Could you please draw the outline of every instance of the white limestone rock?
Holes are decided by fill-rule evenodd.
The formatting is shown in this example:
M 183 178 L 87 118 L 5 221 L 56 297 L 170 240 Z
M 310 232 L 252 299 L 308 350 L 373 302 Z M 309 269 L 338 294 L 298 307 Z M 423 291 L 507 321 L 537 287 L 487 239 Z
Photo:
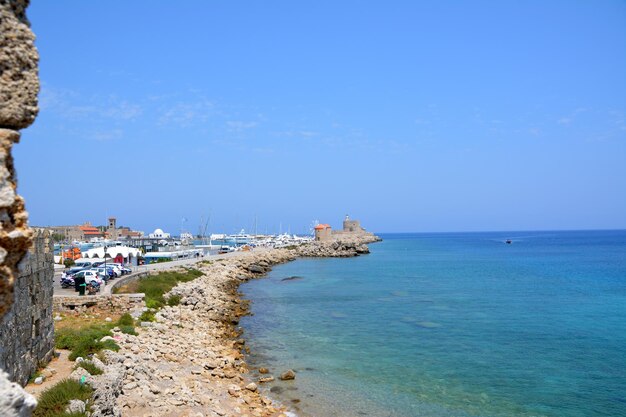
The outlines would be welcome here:
M 10 382 L 7 377 L 7 374 L 0 370 L 0 416 L 7 417 L 29 417 L 37 404 L 36 399 L 30 394 L 24 391 L 22 387 L 15 383 Z

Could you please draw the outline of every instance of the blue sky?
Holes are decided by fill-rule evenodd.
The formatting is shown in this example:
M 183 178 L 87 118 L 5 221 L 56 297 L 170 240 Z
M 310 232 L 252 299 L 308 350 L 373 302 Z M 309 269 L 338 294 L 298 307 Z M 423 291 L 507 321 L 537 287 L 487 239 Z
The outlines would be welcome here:
M 74 224 L 87 220 L 102 225 L 108 215 L 116 215 L 119 223 L 149 232 L 158 226 L 176 234 L 181 227 L 197 233 L 201 217 L 211 217 L 210 230 L 230 232 L 252 228 L 256 216 L 258 231 L 305 232 L 315 219 L 337 226 L 347 212 L 377 232 L 626 228 L 626 3 L 622 1 L 399 1 L 373 2 L 112 1 L 102 2 L 34 0 L 28 12 L 41 56 L 41 111 L 36 123 L 25 131 L 14 153 L 19 176 L 19 191 L 26 199 L 32 225 Z

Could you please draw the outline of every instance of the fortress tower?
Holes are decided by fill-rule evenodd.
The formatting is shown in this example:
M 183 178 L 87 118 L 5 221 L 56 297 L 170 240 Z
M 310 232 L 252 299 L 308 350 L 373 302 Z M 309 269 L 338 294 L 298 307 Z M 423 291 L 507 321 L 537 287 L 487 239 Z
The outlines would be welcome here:
M 116 226 L 116 218 L 114 217 L 109 217 L 108 220 L 108 225 L 107 229 L 108 237 L 111 239 L 118 239 L 119 235 L 119 233 Z
M 360 226 L 360 221 L 356 220 L 350 220 L 349 215 L 346 215 L 346 216 L 343 222 L 343 231 L 352 233 L 357 232 L 361 232 L 365 230 Z

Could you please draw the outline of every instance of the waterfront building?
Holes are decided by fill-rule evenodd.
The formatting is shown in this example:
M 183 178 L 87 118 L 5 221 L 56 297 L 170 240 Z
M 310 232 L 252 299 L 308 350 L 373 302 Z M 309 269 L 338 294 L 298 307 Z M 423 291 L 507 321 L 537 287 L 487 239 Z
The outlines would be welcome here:
M 149 238 L 156 239 L 169 239 L 170 237 L 170 233 L 166 233 L 161 229 L 157 228 L 154 232 L 149 234 Z
M 351 220 L 347 214 L 343 222 L 343 231 L 345 232 L 352 233 L 356 232 L 356 233 L 365 231 L 365 229 L 361 227 L 360 222 L 359 220 Z
M 147 252 L 144 255 L 144 260 L 146 264 L 157 262 L 160 260 L 171 260 L 171 261 L 190 258 L 196 258 L 204 256 L 204 251 L 202 248 L 198 248 L 191 246 L 163 246 L 165 247 L 158 247 L 159 251 Z
M 158 228 L 147 236 L 129 236 L 125 237 L 124 242 L 130 246 L 141 248 L 145 252 L 155 251 L 156 252 L 160 250 L 159 247 L 171 246 L 176 243 L 169 233 L 164 232 L 162 229 Z
M 331 239 L 332 233 L 332 229 L 330 225 L 326 224 L 319 224 L 314 228 L 315 232 L 315 240 L 318 241 L 326 241 Z
M 128 227 L 118 227 L 116 223 L 116 218 L 111 216 L 108 220 L 108 224 L 105 233 L 108 238 L 114 240 L 122 239 L 126 239 L 130 237 L 140 237 L 144 235 L 143 231 L 138 231 L 132 230 Z
M 129 227 L 119 227 L 117 226 L 115 217 L 110 217 L 106 226 L 93 226 L 90 222 L 86 222 L 81 225 L 55 226 L 43 227 L 52 231 L 52 233 L 63 236 L 63 240 L 69 242 L 77 241 L 82 242 L 92 241 L 96 239 L 111 239 L 115 240 L 130 237 L 142 237 L 144 232 L 131 230 Z
M 74 241 L 86 241 L 95 238 L 100 238 L 104 237 L 104 232 L 95 227 L 90 222 L 86 222 L 81 225 L 59 226 L 54 226 L 46 227 L 45 229 L 51 230 L 54 234 L 63 235 L 65 241 L 71 242 Z
M 332 230 L 331 226 L 327 224 L 319 224 L 314 228 L 316 241 L 326 241 L 336 239 L 340 239 L 343 237 L 348 238 L 355 236 L 373 235 L 360 225 L 360 221 L 351 219 L 347 214 L 343 221 L 343 226 L 342 230 Z
M 137 265 L 137 260 L 141 255 L 141 249 L 125 246 L 115 246 L 109 246 L 105 247 L 101 246 L 86 250 L 81 254 L 82 258 L 91 259 L 95 258 L 104 259 L 110 260 L 112 262 L 118 262 L 124 264 Z

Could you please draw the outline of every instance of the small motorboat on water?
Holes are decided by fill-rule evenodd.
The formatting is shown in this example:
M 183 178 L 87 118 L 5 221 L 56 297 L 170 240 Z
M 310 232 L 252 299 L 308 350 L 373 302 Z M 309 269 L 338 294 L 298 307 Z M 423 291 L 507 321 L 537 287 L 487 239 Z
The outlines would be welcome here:
M 508 239 L 504 242 L 507 244 L 512 244 L 512 240 Z

